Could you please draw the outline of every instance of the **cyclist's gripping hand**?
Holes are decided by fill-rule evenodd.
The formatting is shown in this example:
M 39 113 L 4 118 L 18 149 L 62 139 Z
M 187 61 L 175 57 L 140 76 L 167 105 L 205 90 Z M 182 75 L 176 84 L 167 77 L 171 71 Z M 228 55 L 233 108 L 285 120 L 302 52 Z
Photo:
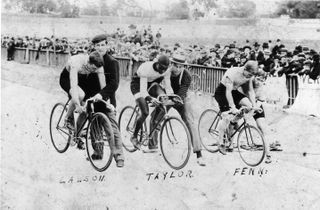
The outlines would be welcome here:
M 156 98 L 150 97 L 150 102 L 155 106 L 161 105 L 160 104 L 160 103 Z
M 235 115 L 238 114 L 239 114 L 239 110 L 235 107 L 231 107 L 230 109 L 230 113 Z

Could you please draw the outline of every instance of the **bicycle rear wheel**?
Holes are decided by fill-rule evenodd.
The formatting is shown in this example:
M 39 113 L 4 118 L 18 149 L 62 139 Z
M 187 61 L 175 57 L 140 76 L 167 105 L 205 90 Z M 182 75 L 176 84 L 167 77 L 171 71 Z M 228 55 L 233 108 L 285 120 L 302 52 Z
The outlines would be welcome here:
M 253 167 L 259 165 L 263 160 L 265 156 L 266 148 L 264 138 L 260 131 L 255 127 L 251 125 L 246 125 L 239 131 L 238 140 L 237 138 L 238 149 L 241 158 L 244 162 L 246 164 Z
M 218 112 L 212 109 L 206 109 L 201 115 L 199 119 L 198 128 L 199 135 L 202 146 L 208 151 L 212 153 L 214 153 L 218 151 L 218 142 L 219 134 L 217 130 L 217 126 L 219 122 L 221 119 L 221 115 L 218 115 Z
M 50 128 L 50 133 L 51 141 L 55 149 L 60 153 L 64 153 L 68 148 L 70 144 L 71 135 L 69 129 L 65 127 L 64 122 L 64 121 L 67 111 L 66 105 L 65 105 L 61 103 L 56 103 L 58 104 L 55 104 L 51 112 L 50 119 L 50 125 L 49 130 Z
M 114 135 L 110 120 L 105 114 L 99 112 L 94 114 L 91 121 L 89 122 L 87 131 L 86 140 L 86 147 L 88 158 L 91 164 L 97 171 L 102 172 L 106 170 L 110 165 L 112 161 L 113 155 L 112 156 L 111 146 L 114 145 Z
M 189 159 L 191 151 L 191 136 L 189 131 L 187 127 L 183 121 L 176 117 L 172 116 L 164 120 L 160 133 L 160 146 L 162 154 L 165 160 L 170 167 L 176 170 L 182 169 L 187 163 Z

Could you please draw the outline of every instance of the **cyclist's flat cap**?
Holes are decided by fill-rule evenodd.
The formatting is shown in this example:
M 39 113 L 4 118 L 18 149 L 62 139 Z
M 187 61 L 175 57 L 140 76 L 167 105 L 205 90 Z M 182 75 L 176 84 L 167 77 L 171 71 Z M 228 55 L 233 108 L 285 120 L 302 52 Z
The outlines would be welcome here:
M 96 36 L 92 39 L 92 43 L 95 44 L 100 42 L 104 40 L 107 40 L 107 35 L 103 34 L 101 34 Z

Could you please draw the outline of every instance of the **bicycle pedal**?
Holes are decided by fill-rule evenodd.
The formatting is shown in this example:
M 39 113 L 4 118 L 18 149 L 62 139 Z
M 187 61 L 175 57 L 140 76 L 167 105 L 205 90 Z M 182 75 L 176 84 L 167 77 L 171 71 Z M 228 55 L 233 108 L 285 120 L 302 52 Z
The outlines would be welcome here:
M 70 146 L 75 146 L 77 143 L 76 139 L 74 138 L 73 137 L 70 141 Z

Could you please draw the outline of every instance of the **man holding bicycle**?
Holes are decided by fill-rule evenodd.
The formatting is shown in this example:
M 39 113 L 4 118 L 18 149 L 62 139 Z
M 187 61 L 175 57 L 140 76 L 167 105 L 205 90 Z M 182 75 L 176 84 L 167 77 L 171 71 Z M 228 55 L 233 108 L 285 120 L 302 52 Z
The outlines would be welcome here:
M 253 77 L 258 71 L 258 62 L 249 60 L 251 61 L 247 61 L 245 65 L 241 67 L 232 67 L 227 70 L 222 79 L 215 92 L 214 96 L 219 105 L 220 110 L 222 113 L 221 115 L 222 119 L 219 123 L 217 128 L 219 133 L 218 143 L 219 152 L 226 156 L 226 148 L 223 143 L 223 137 L 231 121 L 234 117 L 239 111 L 238 109 L 243 106 L 256 109 L 255 96 L 253 85 Z M 247 93 L 248 97 L 242 93 L 238 91 L 238 87 L 245 86 L 248 86 Z
M 183 105 L 177 105 L 173 107 L 179 112 L 182 119 L 185 123 L 189 130 L 191 134 L 191 140 L 193 148 L 193 152 L 196 153 L 197 159 L 197 164 L 201 166 L 205 166 L 206 165 L 203 159 L 201 151 L 201 143 L 197 134 L 196 128 L 194 124 L 194 118 L 192 115 L 193 112 L 191 106 L 191 100 L 188 94 L 188 90 L 191 84 L 191 76 L 189 71 L 185 70 L 183 64 L 186 60 L 184 55 L 176 54 L 172 56 L 171 63 L 172 63 L 171 68 L 171 85 L 175 95 L 176 94 L 179 95 L 183 101 Z
M 118 88 L 119 84 L 119 62 L 108 53 L 109 48 L 108 45 L 107 36 L 103 34 L 102 35 L 98 35 L 93 38 L 92 41 L 94 48 L 100 55 L 103 59 L 103 73 L 106 83 L 106 85 L 102 87 L 98 85 L 97 81 L 98 81 L 97 75 L 93 75 L 89 78 L 90 82 L 90 88 L 93 99 L 100 100 L 102 99 L 106 101 L 110 98 L 110 103 L 116 108 L 116 100 L 115 93 Z M 110 146 L 111 147 L 117 167 L 124 167 L 124 156 L 122 146 L 122 142 L 120 133 L 118 125 L 116 119 L 116 112 L 108 110 L 106 106 L 101 102 L 97 102 L 95 105 L 95 110 L 103 113 L 108 117 L 111 123 L 114 135 L 115 144 Z M 103 151 L 96 149 L 91 159 L 98 160 L 102 159 Z
M 160 55 L 156 61 L 152 61 L 146 62 L 140 65 L 136 73 L 133 75 L 130 86 L 131 91 L 140 110 L 140 115 L 137 120 L 133 135 L 130 139 L 135 148 L 140 149 L 141 146 L 137 138 L 139 132 L 145 120 L 149 114 L 149 109 L 147 101 L 151 103 L 156 106 L 156 107 L 152 114 L 151 121 L 151 125 L 158 116 L 161 110 L 157 105 L 160 103 L 155 98 L 161 94 L 166 94 L 165 89 L 169 93 L 173 93 L 170 83 L 170 72 L 168 69 L 170 62 L 169 58 L 165 55 Z M 157 150 L 157 140 L 158 139 L 154 138 L 149 141 L 148 149 L 149 147 L 150 152 Z M 161 87 L 160 84 L 163 80 L 164 84 L 164 88 Z

